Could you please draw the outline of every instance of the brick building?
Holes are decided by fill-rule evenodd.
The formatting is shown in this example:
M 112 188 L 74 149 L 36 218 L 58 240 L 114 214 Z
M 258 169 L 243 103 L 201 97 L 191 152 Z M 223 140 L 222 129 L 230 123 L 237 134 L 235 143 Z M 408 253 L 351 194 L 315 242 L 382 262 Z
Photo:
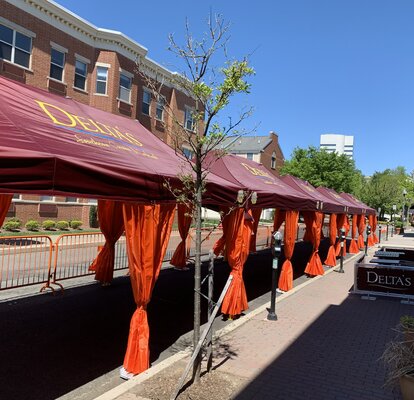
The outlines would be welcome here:
M 164 109 L 164 101 L 169 103 L 175 116 L 187 127 L 193 126 L 192 113 L 194 106 L 194 100 L 178 90 L 171 82 L 175 74 L 147 57 L 147 49 L 138 43 L 119 32 L 99 28 L 95 26 L 57 4 L 46 0 L 0 0 L 0 75 L 53 93 L 72 98 L 77 101 L 111 113 L 123 115 L 137 120 L 162 140 L 171 145 L 172 141 L 167 133 L 173 122 Z M 41 220 L 53 218 L 60 220 L 79 219 L 87 226 L 90 204 L 96 204 L 96 200 L 61 197 L 26 195 L 15 194 L 8 216 L 17 216 L 24 223 L 29 219 Z M 164 83 L 162 91 L 163 99 L 156 100 L 146 86 L 141 74 L 137 73 L 136 59 L 144 66 L 147 76 L 161 78 Z
M 268 136 L 229 136 L 220 144 L 220 148 L 225 150 L 230 153 L 242 157 L 255 161 L 261 164 L 275 175 L 279 177 L 279 172 L 284 163 L 284 157 L 278 141 L 278 136 L 275 132 L 271 131 Z

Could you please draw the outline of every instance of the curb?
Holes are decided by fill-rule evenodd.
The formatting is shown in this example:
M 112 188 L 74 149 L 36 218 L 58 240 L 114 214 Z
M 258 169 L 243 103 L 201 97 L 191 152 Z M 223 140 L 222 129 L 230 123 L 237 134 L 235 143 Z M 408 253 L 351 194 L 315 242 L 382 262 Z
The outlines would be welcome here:
M 164 360 L 138 375 L 95 398 L 94 400 L 114 400 L 118 397 L 124 394 L 137 385 L 149 379 L 169 366 L 191 354 L 191 347 L 189 347 Z M 234 320 L 233 322 L 221 329 L 215 332 L 214 337 L 216 339 L 229 333 L 241 326 L 255 317 L 259 314 L 266 310 L 269 305 L 270 304 L 266 303 L 248 313 L 241 319 Z M 302 283 L 295 287 L 291 290 L 276 298 L 276 304 L 293 295 L 301 289 L 335 271 L 339 264 L 334 267 L 332 267 L 325 271 L 324 275 L 317 276 Z M 355 254 L 344 261 L 344 266 L 350 263 L 360 256 L 364 252 L 360 251 L 359 253 Z M 135 400 L 151 400 L 141 397 L 136 397 Z

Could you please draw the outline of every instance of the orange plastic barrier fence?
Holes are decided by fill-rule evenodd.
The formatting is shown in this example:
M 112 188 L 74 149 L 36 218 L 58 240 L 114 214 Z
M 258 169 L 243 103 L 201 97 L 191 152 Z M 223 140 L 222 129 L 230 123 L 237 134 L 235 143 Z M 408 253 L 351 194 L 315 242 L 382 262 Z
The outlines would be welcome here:
M 49 280 L 50 269 L 52 258 L 53 244 L 49 236 L 9 236 L 0 238 L 0 290 L 26 286 L 36 284 L 47 283 Z

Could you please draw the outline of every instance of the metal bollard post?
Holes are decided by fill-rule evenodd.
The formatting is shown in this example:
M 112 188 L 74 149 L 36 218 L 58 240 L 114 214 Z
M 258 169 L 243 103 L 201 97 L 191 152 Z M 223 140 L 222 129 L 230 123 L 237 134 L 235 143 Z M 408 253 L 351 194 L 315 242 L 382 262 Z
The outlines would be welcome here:
M 379 233 L 378 240 L 380 244 L 381 242 L 382 228 L 381 224 L 380 226 L 379 224 Z
M 344 253 L 344 248 L 346 237 L 345 233 L 345 229 L 343 226 L 340 230 L 340 234 L 339 238 L 340 242 L 340 267 L 338 271 L 340 273 L 344 273 L 343 265 Z
M 277 278 L 278 260 L 281 254 L 281 235 L 278 231 L 273 234 L 273 242 L 272 251 L 273 255 L 272 274 L 271 302 L 270 307 L 268 310 L 268 314 L 267 319 L 273 321 L 277 321 L 277 316 L 275 312 L 276 294 Z
M 388 241 L 389 229 L 389 224 L 387 221 L 386 232 L 386 241 Z

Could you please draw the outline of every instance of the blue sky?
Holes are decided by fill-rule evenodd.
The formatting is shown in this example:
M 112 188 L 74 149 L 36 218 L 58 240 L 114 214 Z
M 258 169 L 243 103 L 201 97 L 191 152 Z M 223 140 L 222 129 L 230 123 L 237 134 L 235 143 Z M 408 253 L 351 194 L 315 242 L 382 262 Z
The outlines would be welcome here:
M 147 48 L 149 57 L 172 70 L 177 70 L 177 61 L 167 50 L 169 33 L 175 33 L 178 37 L 183 34 L 185 18 L 188 17 L 192 31 L 196 34 L 202 32 L 209 12 L 220 13 L 230 24 L 229 56 L 240 58 L 251 53 L 251 65 L 256 69 L 256 76 L 251 80 L 252 86 L 251 94 L 236 102 L 236 106 L 253 105 L 256 111 L 244 126 L 248 129 L 259 124 L 256 134 L 267 135 L 272 129 L 279 134 L 279 140 L 286 159 L 295 147 L 319 146 L 320 133 L 335 133 L 355 135 L 355 164 L 365 175 L 402 165 L 410 172 L 414 169 L 414 153 L 412 143 L 414 125 L 414 1 L 408 0 L 261 0 L 254 2 L 242 0 L 199 2 L 184 0 L 171 1 L 97 0 L 57 0 L 58 3 L 99 27 L 121 31 Z M 232 106 L 223 116 L 234 115 L 236 109 Z

